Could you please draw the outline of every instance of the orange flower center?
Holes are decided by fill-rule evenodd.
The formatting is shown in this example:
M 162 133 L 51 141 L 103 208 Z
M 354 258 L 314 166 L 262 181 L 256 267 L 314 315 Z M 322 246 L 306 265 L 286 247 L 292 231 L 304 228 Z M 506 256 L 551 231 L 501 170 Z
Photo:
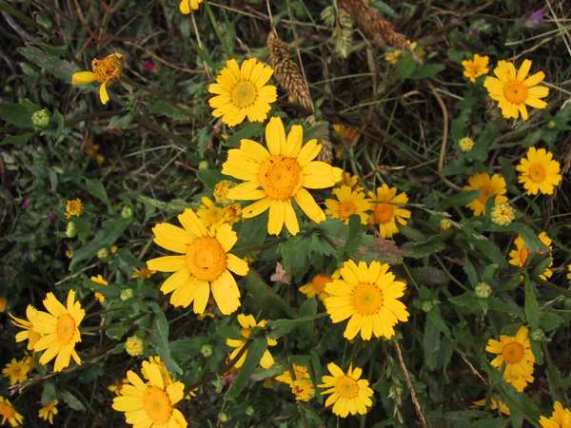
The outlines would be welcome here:
M 353 399 L 357 397 L 359 393 L 359 387 L 357 381 L 349 376 L 345 375 L 337 380 L 336 387 L 336 392 L 339 394 L 340 398 L 349 399 Z
M 344 220 L 349 218 L 351 215 L 356 213 L 357 209 L 356 205 L 351 201 L 343 201 L 339 203 L 338 210 L 338 214 L 340 218 Z
M 357 313 L 364 315 L 372 315 L 379 312 L 383 305 L 383 295 L 381 290 L 376 285 L 369 283 L 361 283 L 354 289 L 353 296 L 353 305 Z
M 528 94 L 528 89 L 526 85 L 521 81 L 513 80 L 514 81 L 507 82 L 504 87 L 504 95 L 507 100 L 513 104 L 523 104 L 527 98 Z
M 331 277 L 325 275 L 317 274 L 312 280 L 312 286 L 317 294 L 319 294 L 323 292 L 326 284 L 330 282 L 331 281 Z
M 232 103 L 239 108 L 245 108 L 251 106 L 256 101 L 257 97 L 257 90 L 256 86 L 249 81 L 244 80 L 237 83 L 232 90 L 231 95 Z
M 279 200 L 286 200 L 294 196 L 301 187 L 302 181 L 301 179 L 302 171 L 297 159 L 280 155 L 272 155 L 262 163 L 258 175 L 258 179 L 261 186 L 270 199 Z
M 9 405 L 3 402 L 0 402 L 0 414 L 1 416 L 9 421 L 11 419 L 15 416 L 15 412 L 13 408 Z
M 217 239 L 210 237 L 203 237 L 197 239 L 188 246 L 186 256 L 187 266 L 192 275 L 199 280 L 212 281 L 218 278 L 226 269 L 227 260 L 226 253 Z
M 72 341 L 76 330 L 76 323 L 73 317 L 70 314 L 66 313 L 59 316 L 57 320 L 57 324 L 56 328 L 58 341 L 62 344 L 67 344 Z
M 98 81 L 102 83 L 105 82 L 119 79 L 121 77 L 123 66 L 123 58 L 121 54 L 114 53 L 105 57 L 102 59 L 94 59 L 92 62 L 92 70 L 96 75 Z
M 509 364 L 516 364 L 520 362 L 523 358 L 524 354 L 524 346 L 517 342 L 511 342 L 504 347 L 502 351 L 502 355 L 504 360 Z
M 142 399 L 144 409 L 150 419 L 157 424 L 164 424 L 169 421 L 172 411 L 172 406 L 166 392 L 156 387 L 152 386 L 147 388 Z
M 478 189 L 480 192 L 478 199 L 485 205 L 488 199 L 494 192 L 494 191 L 491 186 L 487 185 L 483 185 Z
M 393 220 L 394 214 L 395 209 L 393 205 L 389 203 L 379 203 L 374 208 L 374 218 L 376 223 L 383 224 L 387 223 Z
M 537 183 L 541 183 L 545 180 L 547 173 L 546 175 L 546 170 L 543 164 L 539 163 L 532 163 L 529 167 L 528 174 L 530 179 L 535 182 Z

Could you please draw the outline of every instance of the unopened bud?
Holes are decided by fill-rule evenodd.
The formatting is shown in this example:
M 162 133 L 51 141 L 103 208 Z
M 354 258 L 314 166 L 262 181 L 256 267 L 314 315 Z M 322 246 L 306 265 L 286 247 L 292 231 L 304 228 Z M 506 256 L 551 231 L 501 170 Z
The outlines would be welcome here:
M 76 226 L 74 222 L 69 222 L 66 227 L 66 229 L 65 233 L 67 238 L 74 238 L 77 234 L 77 230 Z
M 476 285 L 475 289 L 475 293 L 477 297 L 484 299 L 488 298 L 492 293 L 492 289 L 490 285 L 486 283 L 482 282 L 481 282 Z
M 48 127 L 50 123 L 51 119 L 51 115 L 49 110 L 47 109 L 43 109 L 37 111 L 33 113 L 31 118 L 33 126 L 36 128 L 40 129 L 44 129 Z

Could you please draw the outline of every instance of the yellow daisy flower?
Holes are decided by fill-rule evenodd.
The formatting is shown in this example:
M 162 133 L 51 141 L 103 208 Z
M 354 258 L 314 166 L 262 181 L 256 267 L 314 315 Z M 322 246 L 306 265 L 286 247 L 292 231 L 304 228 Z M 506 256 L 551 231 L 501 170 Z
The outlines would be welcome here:
M 23 416 L 17 412 L 9 400 L 1 396 L 0 397 L 0 424 L 4 425 L 4 424 L 8 423 L 12 427 L 18 427 L 22 425 L 23 421 Z
M 458 141 L 458 145 L 461 151 L 464 152 L 470 152 L 473 148 L 475 144 L 474 140 L 472 138 L 468 137 L 463 137 Z
M 178 219 L 183 228 L 166 223 L 159 223 L 153 228 L 154 242 L 161 247 L 179 254 L 177 255 L 163 256 L 147 261 L 147 267 L 151 270 L 162 272 L 175 272 L 161 285 L 161 291 L 165 294 L 171 293 L 170 302 L 173 306 L 187 307 L 194 302 L 193 309 L 196 314 L 204 313 L 211 293 L 222 314 L 229 314 L 237 310 L 240 305 L 240 291 L 234 277 L 230 272 L 240 276 L 246 275 L 249 270 L 248 264 L 240 258 L 229 252 L 238 240 L 237 235 L 227 223 L 215 228 L 208 229 L 192 209 L 185 209 Z
M 273 73 L 272 68 L 256 59 L 252 58 L 244 61 L 240 67 L 235 59 L 227 61 L 226 66 L 218 75 L 215 83 L 209 85 L 208 91 L 216 96 L 209 99 L 209 104 L 213 109 L 212 116 L 219 118 L 228 126 L 235 126 L 243 122 L 247 118 L 252 122 L 263 122 L 267 117 L 271 104 L 277 100 L 277 90 L 275 86 L 267 84 Z
M 406 225 L 408 220 L 411 216 L 411 212 L 403 208 L 408 202 L 408 198 L 407 194 L 403 192 L 397 195 L 397 188 L 384 184 L 376 189 L 376 196 L 373 194 L 370 195 L 373 204 L 372 208 L 373 212 L 371 216 L 371 221 L 379 226 L 379 232 L 382 238 L 389 238 L 398 233 L 399 225 Z
M 509 252 L 510 259 L 509 263 L 513 266 L 524 268 L 527 264 L 530 255 L 530 251 L 521 235 L 518 235 L 514 242 L 515 248 Z M 550 255 L 552 248 L 552 239 L 543 231 L 538 236 L 538 238 L 547 249 Z M 550 265 L 540 276 L 541 279 L 546 280 L 552 276 L 553 272 L 551 268 L 552 261 Z
M 197 211 L 198 216 L 207 227 L 218 226 L 224 223 L 232 225 L 240 221 L 241 217 L 241 207 L 237 204 L 232 204 L 225 206 L 220 206 L 206 196 L 201 199 L 201 204 Z
M 20 360 L 14 358 L 2 369 L 2 374 L 9 379 L 9 382 L 11 386 L 16 384 L 27 380 L 29 372 L 33 369 L 33 357 L 28 356 Z
M 298 290 L 309 298 L 317 297 L 322 301 L 330 295 L 325 291 L 325 285 L 332 281 L 332 277 L 327 275 L 321 274 L 317 274 L 312 278 L 310 282 L 300 287 Z
M 369 340 L 373 337 L 384 337 L 389 339 L 395 335 L 394 327 L 397 323 L 407 321 L 409 316 L 406 306 L 399 300 L 404 294 L 406 287 L 405 282 L 396 280 L 394 274 L 388 270 L 390 265 L 374 261 L 368 265 L 362 261 L 357 265 L 352 259 L 345 262 L 339 271 L 341 277 L 332 281 L 325 286 L 325 290 L 330 296 L 325 299 L 325 305 L 328 313 L 333 323 L 338 323 L 349 319 L 343 335 L 346 339 L 351 340 L 359 333 L 363 340 Z
M 535 360 L 529 339 L 529 332 L 527 327 L 523 326 L 518 329 L 515 336 L 500 335 L 500 340 L 489 339 L 486 346 L 486 351 L 497 355 L 491 363 L 492 366 L 499 369 L 504 368 L 503 376 L 505 381 L 511 384 L 518 392 L 522 392 L 529 383 L 533 382 L 533 373 Z
M 242 339 L 226 339 L 226 345 L 233 348 L 229 356 L 229 360 L 234 360 L 239 355 L 251 336 L 252 329 L 255 328 L 265 329 L 267 326 L 267 320 L 261 320 L 257 322 L 253 315 L 239 314 L 237 317 L 238 322 L 242 328 L 241 333 Z M 260 360 L 260 366 L 265 369 L 272 367 L 274 363 L 274 360 L 269 350 L 266 349 Z M 246 349 L 233 367 L 237 368 L 242 367 L 246 360 L 248 352 Z M 274 339 L 269 337 L 266 339 L 268 347 L 272 347 L 277 345 L 277 341 Z
M 494 397 L 491 397 L 489 400 L 483 399 L 475 401 L 473 404 L 480 407 L 488 406 L 492 410 L 497 410 L 501 414 L 508 416 L 510 416 L 511 412 L 509 408 L 506 403 L 501 400 Z
M 65 216 L 68 220 L 69 219 L 73 217 L 78 217 L 82 215 L 84 211 L 84 207 L 82 202 L 81 199 L 77 198 L 78 199 L 68 200 L 66 201 Z
M 528 119 L 528 115 L 527 106 L 542 109 L 547 108 L 547 103 L 541 99 L 548 96 L 549 92 L 549 88 L 545 86 L 539 85 L 545 78 L 545 74 L 540 71 L 528 77 L 529 72 L 532 65 L 532 60 L 525 59 L 517 72 L 514 64 L 506 61 L 500 61 L 494 70 L 495 77 L 487 76 L 484 82 L 484 86 L 487 90 L 489 95 L 493 100 L 497 101 L 504 117 L 517 119 L 520 115 L 524 121 Z
M 53 423 L 54 417 L 58 414 L 58 410 L 57 406 L 58 404 L 58 400 L 52 400 L 45 405 L 39 409 L 38 415 L 41 420 L 47 421 L 51 426 Z
M 222 173 L 245 181 L 229 190 L 228 197 L 234 200 L 253 200 L 257 201 L 242 210 L 243 218 L 251 218 L 259 215 L 269 209 L 268 234 L 279 235 L 284 225 L 293 236 L 300 231 L 298 220 L 292 204 L 293 200 L 312 221 L 319 223 L 325 220 L 325 215 L 307 189 L 322 189 L 331 187 L 341 179 L 342 170 L 326 163 L 314 160 L 322 149 L 314 138 L 303 145 L 303 128 L 299 125 L 293 125 L 287 137 L 282 120 L 274 116 L 265 128 L 265 142 L 269 150 L 252 140 L 242 139 L 240 148 L 229 150 L 228 159 L 223 165 Z
M 75 349 L 75 345 L 81 341 L 79 326 L 85 315 L 85 311 L 82 308 L 80 302 L 75 300 L 75 291 L 69 290 L 67 297 L 66 306 L 59 302 L 52 292 L 48 293 L 43 301 L 44 306 L 49 312 L 37 310 L 32 313 L 30 319 L 33 325 L 33 329 L 39 333 L 41 337 L 34 345 L 33 349 L 37 352 L 44 351 L 39 360 L 40 364 L 45 365 L 55 358 L 54 371 L 58 372 L 69 366 L 71 357 L 77 364 L 81 364 L 81 360 Z
M 99 59 L 93 59 L 92 64 L 92 71 L 81 71 L 72 74 L 72 85 L 76 86 L 88 84 L 95 82 L 100 82 L 99 95 L 102 104 L 108 104 L 110 97 L 106 88 L 121 77 L 123 69 L 123 55 L 116 52 Z
M 126 423 L 136 427 L 159 428 L 187 428 L 187 422 L 183 414 L 175 407 L 184 397 L 184 384 L 180 382 L 171 382 L 169 378 L 165 378 L 160 366 L 156 361 L 143 361 L 141 369 L 144 380 L 132 370 L 127 372 L 128 383 L 122 387 L 118 396 L 113 399 L 112 409 L 125 413 Z
M 13 324 L 17 327 L 21 328 L 23 331 L 18 332 L 15 337 L 16 343 L 22 342 L 28 340 L 27 350 L 33 351 L 35 345 L 40 338 L 40 333 L 34 329 L 32 324 L 31 319 L 37 311 L 32 305 L 28 305 L 26 309 L 26 319 L 18 318 L 9 313 L 9 315 Z
M 104 287 L 108 286 L 108 282 L 102 275 L 98 274 L 98 275 L 89 277 L 90 281 L 100 286 Z M 99 292 L 95 292 L 94 296 L 99 303 L 103 303 L 105 300 L 105 296 Z
M 538 149 L 531 147 L 528 151 L 526 157 L 521 159 L 520 163 L 516 166 L 516 170 L 520 173 L 517 181 L 523 185 L 528 195 L 534 195 L 539 193 L 549 195 L 553 195 L 555 187 L 561 183 L 562 177 L 560 171 L 560 166 L 559 162 L 553 159 L 553 154 L 542 148 Z
M 326 407 L 333 405 L 332 410 L 334 414 L 343 418 L 347 417 L 349 414 L 354 415 L 358 414 L 363 415 L 367 413 L 372 405 L 373 390 L 369 386 L 369 382 L 365 379 L 361 379 L 362 369 L 349 367 L 347 374 L 338 366 L 334 363 L 329 363 L 327 366 L 330 375 L 324 375 L 321 380 L 320 388 L 325 389 L 320 393 L 323 395 L 330 395 L 325 402 Z
M 571 409 L 567 408 L 564 408 L 562 404 L 557 400 L 554 404 L 553 414 L 549 417 L 541 416 L 539 420 L 539 423 L 542 428 L 571 428 Z
M 489 71 L 489 56 L 480 56 L 479 54 L 475 54 L 471 60 L 467 60 L 461 61 L 464 69 L 463 73 L 466 78 L 472 82 L 475 82 L 478 77 L 487 74 Z
M 131 336 L 126 339 L 125 344 L 125 350 L 127 354 L 134 357 L 142 355 L 144 350 L 144 343 L 142 339 L 136 336 Z
M 200 5 L 203 1 L 204 0 L 181 0 L 179 5 L 179 9 L 182 14 L 187 15 L 188 15 L 194 12 L 199 9 Z
M 499 174 L 495 174 L 491 176 L 486 172 L 482 172 L 471 176 L 468 180 L 468 184 L 464 188 L 465 191 L 473 191 L 478 190 L 480 193 L 478 197 L 466 205 L 473 211 L 475 216 L 479 216 L 485 213 L 485 210 L 487 202 L 490 197 L 494 197 L 495 203 L 497 204 L 507 202 L 507 197 L 505 195 L 507 191 L 505 179 Z
M 343 186 L 333 189 L 332 193 L 336 196 L 337 199 L 326 199 L 325 204 L 327 208 L 326 212 L 330 217 L 340 219 L 346 224 L 348 223 L 349 219 L 352 215 L 356 215 L 359 217 L 362 224 L 367 224 L 369 215 L 366 213 L 370 208 L 370 202 L 361 191 L 354 191 L 348 186 Z
M 293 364 L 293 372 L 294 376 L 292 378 L 292 370 L 286 370 L 281 374 L 275 378 L 276 381 L 284 383 L 290 386 L 291 390 L 294 395 L 296 400 L 304 402 L 310 401 L 315 396 L 315 389 L 308 368 L 302 365 Z

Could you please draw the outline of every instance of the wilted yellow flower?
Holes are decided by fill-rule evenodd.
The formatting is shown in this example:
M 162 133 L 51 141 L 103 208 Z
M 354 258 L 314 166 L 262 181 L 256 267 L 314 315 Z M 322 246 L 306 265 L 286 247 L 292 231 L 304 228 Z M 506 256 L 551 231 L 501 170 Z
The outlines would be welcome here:
M 530 251 L 521 235 L 518 235 L 514 242 L 515 248 L 509 252 L 510 259 L 509 263 L 514 266 L 524 268 L 527 264 L 530 255 Z M 547 249 L 550 255 L 552 248 L 552 239 L 543 231 L 538 236 L 539 239 Z M 540 276 L 541 279 L 546 280 L 552 276 L 553 272 L 551 268 L 552 264 L 552 260 L 549 266 Z
M 0 424 L 4 425 L 4 424 L 8 423 L 12 427 L 20 427 L 23 422 L 23 416 L 17 412 L 13 406 L 10 401 L 2 396 L 0 396 Z
M 473 404 L 480 407 L 488 406 L 492 410 L 497 410 L 501 414 L 508 416 L 512 413 L 506 403 L 501 400 L 494 397 L 491 397 L 489 400 L 483 399 L 475 401 Z
M 215 186 L 213 191 L 213 195 L 216 202 L 225 204 L 232 202 L 228 197 L 228 193 L 230 189 L 234 187 L 236 184 L 229 180 L 220 180 Z
M 539 193 L 548 195 L 552 195 L 556 187 L 561 183 L 562 177 L 560 171 L 560 165 L 558 161 L 553 159 L 552 153 L 543 148 L 538 149 L 531 147 L 528 151 L 526 157 L 521 159 L 520 163 L 516 166 L 516 170 L 520 173 L 517 181 L 523 185 L 528 195 L 534 195 Z
M 361 136 L 361 134 L 358 128 L 341 123 L 333 123 L 333 129 L 336 135 L 346 147 L 351 147 L 355 145 L 358 141 Z
M 90 281 L 100 286 L 104 287 L 108 286 L 108 281 L 100 274 L 98 274 L 98 275 L 90 277 Z M 99 303 L 103 303 L 105 300 L 105 296 L 99 292 L 95 292 L 94 296 Z
M 181 0 L 179 5 L 179 9 L 182 14 L 187 15 L 192 14 L 190 13 L 194 12 L 199 9 L 200 5 L 203 1 L 204 0 Z
M 274 378 L 279 382 L 289 385 L 297 401 L 308 402 L 314 397 L 315 391 L 313 383 L 308 368 L 302 365 L 293 364 L 293 372 L 294 376 L 292 378 L 292 370 L 286 370 L 280 375 Z
M 502 226 L 506 226 L 510 224 L 514 220 L 515 216 L 515 212 L 512 206 L 507 202 L 503 203 L 498 203 L 494 204 L 494 206 L 492 210 L 491 215 L 492 222 L 498 225 Z
M 461 151 L 464 152 L 468 152 L 472 150 L 475 144 L 472 138 L 468 137 L 463 137 L 465 138 L 461 138 L 458 142 L 458 145 Z
M 75 216 L 78 217 L 82 215 L 84 210 L 84 207 L 82 201 L 79 198 L 75 199 L 66 201 L 66 205 L 65 214 L 66 218 L 69 219 Z
M 334 363 L 329 363 L 327 366 L 330 375 L 324 375 L 321 380 L 320 388 L 324 389 L 320 394 L 329 396 L 325 402 L 326 407 L 332 406 L 332 413 L 345 419 L 349 414 L 354 415 L 358 414 L 363 415 L 367 413 L 372 405 L 373 390 L 369 387 L 369 383 L 367 379 L 361 379 L 362 373 L 362 369 L 357 367 L 353 368 L 350 366 L 346 374 L 339 366 Z
M 411 216 L 411 212 L 403 207 L 408 203 L 408 198 L 407 194 L 403 192 L 399 194 L 397 188 L 384 184 L 376 189 L 376 194 L 371 194 L 373 212 L 371 216 L 371 222 L 379 226 L 379 232 L 382 238 L 389 238 L 398 233 L 399 225 L 406 225 Z
M 58 406 L 58 400 L 54 400 L 50 401 L 40 409 L 38 414 L 39 418 L 46 421 L 51 425 L 53 424 L 53 420 L 54 418 L 58 413 L 57 404 Z
M 34 361 L 32 356 L 28 356 L 20 360 L 14 358 L 2 369 L 2 374 L 9 379 L 10 385 L 14 385 L 18 383 L 27 381 L 29 372 L 32 370 Z
M 73 86 L 89 84 L 95 82 L 100 82 L 99 95 L 102 104 L 107 104 L 110 98 L 106 88 L 121 77 L 123 69 L 123 55 L 119 53 L 115 52 L 101 59 L 93 59 L 92 64 L 92 71 L 81 71 L 72 74 L 72 84 Z
M 464 68 L 464 76 L 472 82 L 475 82 L 478 77 L 487 74 L 489 71 L 488 63 L 489 64 L 489 56 L 480 56 L 479 54 L 475 54 L 471 60 L 465 60 L 461 62 Z
M 483 172 L 471 176 L 468 180 L 468 184 L 464 188 L 465 191 L 473 191 L 478 190 L 480 193 L 478 197 L 467 204 L 467 207 L 471 209 L 476 217 L 485 213 L 486 205 L 489 198 L 494 197 L 495 203 L 503 203 L 507 202 L 507 197 L 505 195 L 507 191 L 505 179 L 501 175 L 497 174 L 490 176 L 487 172 Z
M 392 50 L 384 53 L 384 57 L 385 61 L 393 65 L 396 64 L 402 55 L 402 50 L 396 49 L 397 50 Z
M 298 290 L 309 298 L 314 298 L 312 297 L 318 296 L 322 301 L 329 296 L 325 290 L 325 286 L 332 280 L 331 276 L 321 274 L 317 274 L 312 278 L 310 282 L 300 287 Z
M 253 315 L 239 314 L 237 318 L 238 322 L 242 328 L 241 333 L 242 338 L 236 339 L 226 338 L 226 345 L 233 348 L 229 356 L 229 360 L 234 360 L 242 351 L 251 335 L 253 328 L 265 329 L 267 326 L 267 320 L 261 320 L 257 322 Z M 259 363 L 262 368 L 267 369 L 273 366 L 274 360 L 269 350 L 266 349 L 261 358 Z M 234 365 L 234 367 L 239 368 L 245 363 L 248 352 L 246 349 L 238 360 Z M 277 341 L 274 339 L 269 337 L 266 339 L 268 347 L 272 347 L 277 345 Z
M 142 355 L 142 354 L 144 350 L 144 343 L 142 339 L 136 336 L 132 336 L 128 338 L 127 339 L 125 343 L 125 349 L 128 354 L 133 357 Z
M 543 416 L 540 417 L 539 422 L 541 428 L 571 428 L 571 409 L 563 407 L 563 406 L 558 400 L 554 404 L 553 414 L 549 417 Z
M 144 279 L 148 279 L 152 277 L 156 272 L 149 269 L 145 266 L 139 268 L 135 268 L 131 276 L 133 278 Z

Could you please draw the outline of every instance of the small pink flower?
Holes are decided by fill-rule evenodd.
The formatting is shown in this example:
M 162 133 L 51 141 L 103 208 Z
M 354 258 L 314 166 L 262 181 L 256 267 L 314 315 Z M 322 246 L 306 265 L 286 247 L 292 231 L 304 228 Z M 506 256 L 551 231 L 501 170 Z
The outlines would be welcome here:
M 153 61 L 149 60 L 145 60 L 143 63 L 143 67 L 144 71 L 151 73 L 154 73 L 156 70 L 156 65 Z
M 30 204 L 30 199 L 27 197 L 25 197 L 21 204 L 21 208 L 24 209 L 25 209 L 29 208 Z

